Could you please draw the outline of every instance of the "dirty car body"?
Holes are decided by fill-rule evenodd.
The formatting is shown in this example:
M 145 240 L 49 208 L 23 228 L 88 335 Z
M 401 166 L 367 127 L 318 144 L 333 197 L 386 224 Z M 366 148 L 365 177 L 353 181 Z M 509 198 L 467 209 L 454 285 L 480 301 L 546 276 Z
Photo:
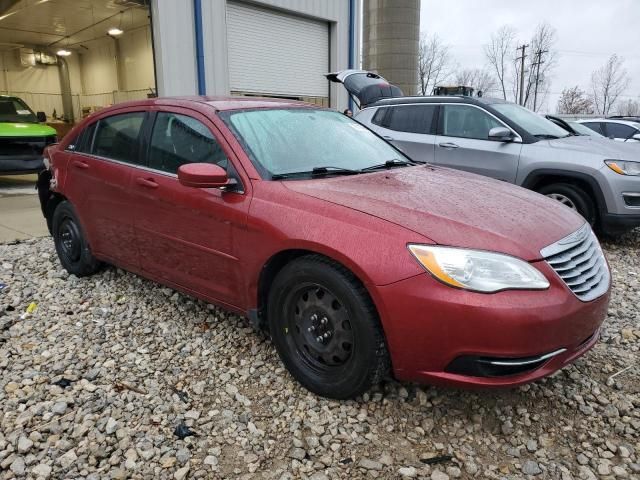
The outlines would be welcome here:
M 469 173 L 411 162 L 399 151 L 356 122 L 337 113 L 301 103 L 258 99 L 194 97 L 133 102 L 107 108 L 88 118 L 47 152 L 50 168 L 40 175 L 41 200 L 63 265 L 74 270 L 77 262 L 85 261 L 78 274 L 93 273 L 99 261 L 112 264 L 249 317 L 254 324 L 269 331 L 286 366 L 304 386 L 320 394 L 340 399 L 359 395 L 389 372 L 399 379 L 457 386 L 511 386 L 529 382 L 554 372 L 587 351 L 596 342 L 609 300 L 610 272 L 597 240 L 582 217 L 552 200 L 518 187 Z

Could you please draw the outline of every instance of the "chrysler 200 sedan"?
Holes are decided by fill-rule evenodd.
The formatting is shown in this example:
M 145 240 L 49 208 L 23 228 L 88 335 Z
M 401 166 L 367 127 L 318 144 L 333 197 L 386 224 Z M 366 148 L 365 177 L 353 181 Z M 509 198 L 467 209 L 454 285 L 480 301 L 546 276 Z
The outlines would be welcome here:
M 104 109 L 86 119 L 46 153 L 47 168 L 39 177 L 39 194 L 61 263 L 70 273 L 83 277 L 107 262 L 248 317 L 253 324 L 268 331 L 285 366 L 302 385 L 320 395 L 336 398 L 357 397 L 390 373 L 401 380 L 463 386 L 513 386 L 544 377 L 585 353 L 596 343 L 609 301 L 610 271 L 598 241 L 582 217 L 555 201 L 522 188 L 469 173 L 416 163 L 364 126 L 337 112 L 297 102 L 265 99 L 195 97 L 131 102 Z

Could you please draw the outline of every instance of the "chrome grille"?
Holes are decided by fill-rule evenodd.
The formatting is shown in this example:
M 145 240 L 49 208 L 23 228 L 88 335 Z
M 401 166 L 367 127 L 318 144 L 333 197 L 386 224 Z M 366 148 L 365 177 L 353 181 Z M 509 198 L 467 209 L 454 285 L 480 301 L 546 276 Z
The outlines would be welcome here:
M 574 294 L 582 301 L 590 301 L 602 295 L 608 290 L 610 283 L 610 274 L 606 260 L 598 241 L 588 224 L 584 224 L 580 229 L 557 242 L 541 250 L 541 254 Z

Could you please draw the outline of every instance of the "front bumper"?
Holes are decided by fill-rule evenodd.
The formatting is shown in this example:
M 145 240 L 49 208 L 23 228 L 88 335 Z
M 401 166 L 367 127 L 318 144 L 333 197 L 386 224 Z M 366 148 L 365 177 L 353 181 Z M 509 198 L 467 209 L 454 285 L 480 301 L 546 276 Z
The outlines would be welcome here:
M 10 157 L 0 156 L 0 174 L 17 174 L 36 173 L 44 169 L 43 156 L 40 155 L 36 157 L 32 156 L 22 156 Z
M 637 214 L 620 214 L 606 213 L 602 214 L 602 229 L 605 233 L 614 234 L 624 232 L 640 226 L 640 211 L 636 207 Z
M 606 315 L 609 299 L 609 292 L 590 302 L 581 302 L 544 261 L 535 264 L 545 274 L 551 285 L 545 291 L 507 291 L 494 294 L 481 294 L 447 287 L 425 273 L 393 284 L 377 288 L 374 296 L 380 311 L 396 378 L 438 385 L 493 387 L 519 385 L 544 377 L 561 368 L 589 350 L 597 341 L 600 327 Z M 511 372 L 495 371 L 496 375 L 453 367 L 460 358 L 502 359 L 506 362 L 521 359 L 538 358 L 562 350 L 530 368 Z

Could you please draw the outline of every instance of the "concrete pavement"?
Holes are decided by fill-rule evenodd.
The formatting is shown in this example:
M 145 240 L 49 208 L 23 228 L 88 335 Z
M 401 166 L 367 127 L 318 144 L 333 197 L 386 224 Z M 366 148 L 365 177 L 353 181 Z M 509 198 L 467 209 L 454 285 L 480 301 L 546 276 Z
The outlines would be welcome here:
M 38 197 L 35 189 L 36 175 L 22 175 L 18 176 L 0 176 L 0 243 L 4 243 L 36 237 L 40 237 L 49 235 L 46 224 L 41 212 Z

